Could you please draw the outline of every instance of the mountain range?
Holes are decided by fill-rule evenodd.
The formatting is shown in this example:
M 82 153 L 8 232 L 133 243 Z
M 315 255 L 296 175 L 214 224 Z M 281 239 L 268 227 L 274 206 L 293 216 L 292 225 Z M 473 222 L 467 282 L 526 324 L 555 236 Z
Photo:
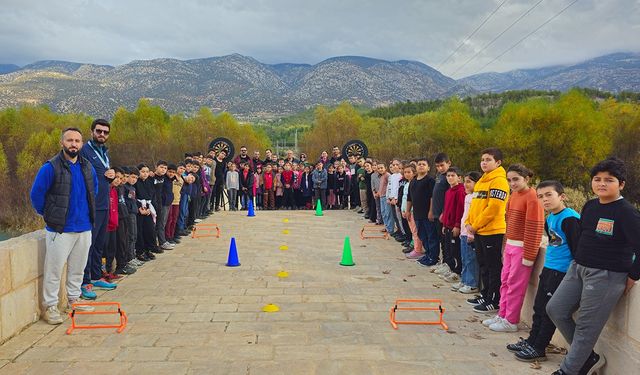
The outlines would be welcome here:
M 120 105 L 133 110 L 140 98 L 146 98 L 170 112 L 193 112 L 204 106 L 217 111 L 228 111 L 241 117 L 269 117 L 290 114 L 321 104 L 333 105 L 346 100 L 354 104 L 369 106 L 380 106 L 402 101 L 416 101 L 448 97 L 453 95 L 467 96 L 485 92 L 499 92 L 518 89 L 565 90 L 578 86 L 613 92 L 628 91 L 640 91 L 640 53 L 617 53 L 599 57 L 576 64 L 510 71 L 503 73 L 483 73 L 456 80 L 446 76 L 428 65 L 415 61 L 388 61 L 358 56 L 346 56 L 330 58 L 314 65 L 285 63 L 281 64 L 264 64 L 250 57 L 234 54 L 226 56 L 187 60 L 168 59 L 138 60 L 119 66 L 89 64 L 61 61 L 41 61 L 21 67 L 11 64 L 0 64 L 0 108 L 12 107 L 26 104 L 45 104 L 57 112 L 84 112 L 91 115 L 109 117 Z

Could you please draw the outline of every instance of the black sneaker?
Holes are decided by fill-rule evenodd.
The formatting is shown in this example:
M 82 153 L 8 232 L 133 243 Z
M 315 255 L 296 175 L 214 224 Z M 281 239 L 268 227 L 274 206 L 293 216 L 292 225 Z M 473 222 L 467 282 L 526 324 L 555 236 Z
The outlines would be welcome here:
M 123 266 L 125 267 L 120 268 L 116 268 L 115 273 L 117 275 L 130 275 L 136 272 L 136 269 L 127 265 Z
M 538 362 L 546 361 L 547 359 L 545 352 L 540 352 L 531 346 L 525 341 L 526 348 L 519 352 L 514 353 L 517 360 L 525 362 L 529 362 L 540 361 Z
M 164 250 L 160 248 L 154 248 L 150 250 L 151 253 L 160 254 L 164 253 Z
M 604 355 L 599 355 L 592 350 L 591 354 L 577 375 L 592 375 L 598 371 L 602 367 L 606 364 L 606 360 Z
M 559 369 L 557 370 L 553 373 L 550 375 L 569 375 L 561 369 Z
M 516 353 L 521 351 L 525 349 L 526 347 L 530 345 L 527 340 L 521 337 L 520 337 L 518 343 L 512 344 L 508 344 L 506 347 L 507 350 L 512 353 Z
M 482 296 L 478 295 L 473 298 L 469 299 L 466 300 L 467 304 L 474 306 L 482 304 L 486 301 L 485 300 Z
M 156 258 L 156 257 L 152 252 L 148 251 L 145 253 L 145 257 L 149 260 L 155 260 Z
M 409 252 L 413 251 L 413 247 L 406 247 L 402 249 L 402 252 L 406 254 L 407 253 L 411 253 Z
M 477 312 L 478 313 L 491 314 L 497 312 L 499 308 L 499 306 L 490 302 L 485 301 L 484 303 L 474 306 L 473 311 Z

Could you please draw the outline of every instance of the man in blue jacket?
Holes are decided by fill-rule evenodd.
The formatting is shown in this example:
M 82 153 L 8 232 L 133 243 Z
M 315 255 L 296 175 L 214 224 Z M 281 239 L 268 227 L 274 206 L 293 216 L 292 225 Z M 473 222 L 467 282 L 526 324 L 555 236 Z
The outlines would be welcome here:
M 59 324 L 63 321 L 58 308 L 58 296 L 63 268 L 65 263 L 67 264 L 66 290 L 68 295 L 68 308 L 81 297 L 81 285 L 91 243 L 91 232 L 95 211 L 95 198 L 98 187 L 96 172 L 88 160 L 78 155 L 82 145 L 82 134 L 78 128 L 68 128 L 62 131 L 61 142 L 62 150 L 41 167 L 34 181 L 30 195 L 32 205 L 38 214 L 42 215 L 46 224 L 46 249 L 43 280 L 43 293 L 44 319 L 50 324 Z M 86 311 L 93 309 L 89 306 L 75 308 Z
M 105 144 L 109 137 L 110 127 L 109 122 L 103 119 L 96 119 L 91 123 L 92 138 L 80 151 L 80 155 L 88 160 L 94 168 L 98 177 L 98 191 L 95 202 L 95 219 L 92 234 L 92 241 L 88 259 L 84 274 L 82 289 L 82 298 L 87 299 L 96 299 L 96 294 L 91 290 L 92 286 L 97 289 L 115 289 L 116 284 L 110 283 L 102 278 L 102 255 L 107 242 L 107 226 L 109 214 L 109 199 L 110 183 L 115 177 L 115 171 L 110 168 L 110 162 L 108 150 Z

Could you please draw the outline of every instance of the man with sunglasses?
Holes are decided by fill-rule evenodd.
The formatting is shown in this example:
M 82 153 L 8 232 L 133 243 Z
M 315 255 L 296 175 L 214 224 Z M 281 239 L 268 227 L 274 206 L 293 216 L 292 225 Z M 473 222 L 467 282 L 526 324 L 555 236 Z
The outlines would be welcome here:
M 80 149 L 80 155 L 88 160 L 92 165 L 98 178 L 98 190 L 95 201 L 95 217 L 92 232 L 92 240 L 81 289 L 83 299 L 96 299 L 96 295 L 91 288 L 111 290 L 116 288 L 116 284 L 107 282 L 102 276 L 102 255 L 107 242 L 107 226 L 109 215 L 109 198 L 110 184 L 115 177 L 115 171 L 110 166 L 108 150 L 105 144 L 108 139 L 110 131 L 110 125 L 108 121 L 103 119 L 96 119 L 91 123 L 92 138 L 85 146 Z

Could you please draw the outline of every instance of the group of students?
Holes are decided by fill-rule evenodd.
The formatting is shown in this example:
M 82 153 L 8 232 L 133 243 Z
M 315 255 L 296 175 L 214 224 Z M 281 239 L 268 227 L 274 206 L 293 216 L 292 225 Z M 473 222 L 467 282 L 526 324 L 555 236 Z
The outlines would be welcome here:
M 426 158 L 406 162 L 394 159 L 389 166 L 370 160 L 363 161 L 361 182 L 369 205 L 364 217 L 380 225 L 402 245 L 406 256 L 450 283 L 452 291 L 467 294 L 479 293 L 466 301 L 475 312 L 495 315 L 482 321 L 483 326 L 495 332 L 516 332 L 531 273 L 542 247 L 546 249 L 534 304 L 533 322 L 529 337 L 506 347 L 518 360 L 529 362 L 546 360 L 545 351 L 557 327 L 572 347 L 554 375 L 591 375 L 605 364 L 605 358 L 592 350 L 611 312 L 622 294 L 630 289 L 640 277 L 640 236 L 640 212 L 621 195 L 626 179 L 625 164 L 617 158 L 610 158 L 595 165 L 591 171 L 592 190 L 596 198 L 587 202 L 580 214 L 565 205 L 566 196 L 562 184 L 554 180 L 543 181 L 531 188 L 533 172 L 520 163 L 504 169 L 502 152 L 495 147 L 482 150 L 480 165 L 482 172 L 461 172 L 443 152 L 434 158 L 436 178 L 429 176 L 430 165 Z
M 521 361 L 545 361 L 545 350 L 557 328 L 572 346 L 555 375 L 591 375 L 604 365 L 605 358 L 592 350 L 618 299 L 640 279 L 640 212 L 621 196 L 626 182 L 626 167 L 620 159 L 608 158 L 591 169 L 591 188 L 596 197 L 585 204 L 580 214 L 565 205 L 565 192 L 561 182 L 548 180 L 531 187 L 533 172 L 520 163 L 504 169 L 502 152 L 495 147 L 481 151 L 480 172 L 461 172 L 443 152 L 434 157 L 435 178 L 429 175 L 430 163 L 425 157 L 407 162 L 395 159 L 389 165 L 350 155 L 347 162 L 334 147 L 333 161 L 324 153 L 315 165 L 294 159 L 291 151 L 282 161 L 270 154 L 264 164 L 248 157 L 244 146 L 235 160 L 227 164 L 225 151 L 187 154 L 182 162 L 173 165 L 161 160 L 151 168 L 148 164 L 109 169 L 100 178 L 108 182 L 107 245 L 103 254 L 102 278 L 84 284 L 82 269 L 89 265 L 91 237 L 97 215 L 95 195 L 99 190 L 96 171 L 82 155 L 82 134 L 77 128 L 64 129 L 61 139 L 62 151 L 40 169 L 32 187 L 31 203 L 47 224 L 44 294 L 45 319 L 53 325 L 63 322 L 57 309 L 57 296 L 62 266 L 67 262 L 69 302 L 97 297 L 87 286 L 98 283 L 103 290 L 117 287 L 112 281 L 132 272 L 158 254 L 174 248 L 196 223 L 224 206 L 223 191 L 226 187 L 230 210 L 255 204 L 264 208 L 312 208 L 317 201 L 325 208 L 353 208 L 402 243 L 405 255 L 451 284 L 451 290 L 465 294 L 479 293 L 467 300 L 475 312 L 495 315 L 481 323 L 495 332 L 514 332 L 519 330 L 520 315 L 530 276 L 542 248 L 546 249 L 534 304 L 533 324 L 528 338 L 506 346 Z M 108 134 L 109 123 L 93 122 L 94 143 Z M 100 150 L 91 140 L 87 147 Z
M 254 158 L 249 158 L 246 154 L 246 147 L 242 146 L 240 155 L 233 160 L 226 162 L 224 185 L 227 194 L 229 209 L 233 211 L 240 209 L 247 210 L 250 203 L 257 209 L 271 210 L 278 209 L 314 209 L 319 200 L 323 209 L 345 209 L 350 208 L 361 211 L 359 197 L 355 188 L 356 182 L 357 158 L 350 155 L 346 160 L 341 154 L 336 146 L 333 155 L 330 159 L 324 150 L 316 163 L 307 163 L 305 153 L 300 153 L 300 159 L 295 158 L 292 151 L 287 151 L 287 157 L 280 158 L 270 150 L 266 149 L 267 157 L 264 161 L 259 158 L 259 152 L 254 152 Z

